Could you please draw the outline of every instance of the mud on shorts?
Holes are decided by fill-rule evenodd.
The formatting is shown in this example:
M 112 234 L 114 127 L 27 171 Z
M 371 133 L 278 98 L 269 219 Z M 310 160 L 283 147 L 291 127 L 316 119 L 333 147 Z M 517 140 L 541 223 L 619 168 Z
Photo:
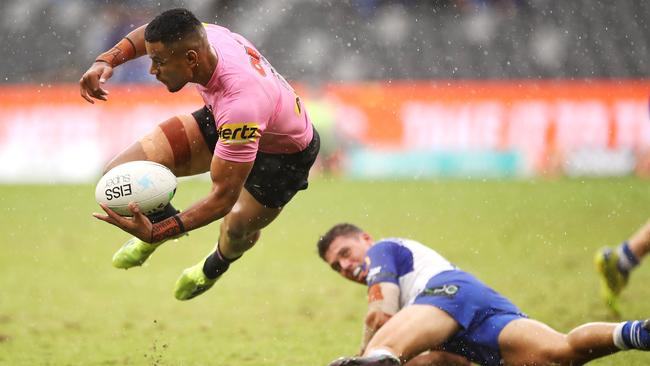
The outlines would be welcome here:
M 435 306 L 446 312 L 458 322 L 461 327 L 460 331 L 441 346 L 443 350 L 463 356 L 476 363 L 489 366 L 495 366 L 502 365 L 498 342 L 498 337 L 503 328 L 514 319 L 528 318 L 515 305 L 506 298 L 484 284 L 469 273 L 459 270 L 452 270 L 443 272 L 432 277 L 427 283 L 426 288 L 414 299 L 414 304 L 425 304 Z
M 299 190 L 305 190 L 308 186 L 308 177 L 310 169 L 317 157 L 320 146 L 320 137 L 314 128 L 313 138 L 307 147 L 300 152 L 288 154 L 271 154 L 258 151 L 251 171 L 244 185 L 245 189 L 259 202 L 268 208 L 280 208 L 287 204 Z M 214 117 L 207 107 L 203 108 L 192 113 L 210 150 L 213 155 L 218 139 Z

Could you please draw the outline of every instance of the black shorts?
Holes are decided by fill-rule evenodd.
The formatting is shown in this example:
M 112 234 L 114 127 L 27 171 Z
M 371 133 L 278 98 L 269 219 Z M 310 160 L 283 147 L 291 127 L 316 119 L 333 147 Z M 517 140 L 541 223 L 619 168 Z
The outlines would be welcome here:
M 310 169 L 317 157 L 320 147 L 320 138 L 315 128 L 311 143 L 303 151 L 289 154 L 271 154 L 258 151 L 251 171 L 244 185 L 245 189 L 259 202 L 268 208 L 279 208 L 286 205 L 298 191 L 308 188 L 308 177 Z M 210 150 L 214 154 L 217 141 L 216 125 L 213 115 L 206 107 L 192 113 Z

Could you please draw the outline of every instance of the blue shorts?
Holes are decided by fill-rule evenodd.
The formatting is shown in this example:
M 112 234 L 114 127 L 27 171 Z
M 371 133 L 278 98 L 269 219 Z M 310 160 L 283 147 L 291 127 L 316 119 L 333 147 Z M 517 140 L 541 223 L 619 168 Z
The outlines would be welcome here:
M 497 366 L 501 364 L 501 357 L 498 344 L 498 337 L 502 329 L 511 321 L 527 317 L 509 300 L 484 284 L 470 274 L 459 270 L 443 272 L 431 278 L 428 282 L 425 289 L 416 297 L 413 304 L 425 304 L 437 307 L 451 315 L 459 324 L 463 328 L 442 346 L 443 350 L 464 356 L 473 362 L 488 366 Z

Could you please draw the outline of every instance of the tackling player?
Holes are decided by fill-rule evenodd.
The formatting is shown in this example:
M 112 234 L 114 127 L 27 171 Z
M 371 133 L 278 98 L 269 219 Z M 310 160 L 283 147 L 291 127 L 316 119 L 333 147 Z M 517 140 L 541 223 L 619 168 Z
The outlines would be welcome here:
M 614 249 L 607 247 L 603 248 L 596 253 L 594 261 L 601 280 L 601 294 L 606 304 L 615 315 L 620 315 L 620 310 L 618 304 L 618 296 L 627 284 L 629 277 L 631 271 L 640 264 L 641 259 L 650 251 L 650 219 L 646 224 L 639 229 L 630 239 L 624 242 Z
M 507 299 L 468 273 L 457 268 L 433 250 L 415 241 L 399 238 L 390 238 L 374 242 L 369 234 L 350 224 L 338 224 L 321 237 L 317 244 L 320 256 L 338 273 L 349 280 L 369 285 L 368 296 L 369 302 L 360 357 L 345 357 L 332 362 L 329 366 L 398 366 L 411 360 L 407 365 L 426 364 L 427 351 L 440 350 L 463 356 L 473 362 L 483 365 L 576 365 L 623 350 L 631 349 L 650 350 L 650 321 L 630 321 L 619 323 L 588 323 L 574 329 L 567 334 L 559 333 L 541 322 L 530 319 Z
M 135 236 L 113 256 L 114 267 L 125 268 L 141 265 L 159 245 L 173 238 L 222 218 L 219 237 L 215 250 L 202 261 L 184 271 L 176 283 L 175 296 L 180 300 L 188 300 L 208 290 L 234 261 L 258 241 L 261 229 L 273 221 L 297 192 L 307 188 L 309 171 L 319 151 L 319 139 L 299 98 L 289 84 L 273 68 L 248 40 L 221 26 L 202 23 L 187 9 L 172 9 L 159 15 L 148 24 L 131 32 L 112 49 L 100 55 L 80 80 L 80 95 L 92 104 L 95 99 L 106 101 L 109 93 L 102 85 L 111 77 L 114 68 L 123 63 L 146 54 L 151 60 L 150 72 L 172 92 L 180 91 L 187 83 L 194 83 L 206 106 L 188 115 L 177 116 L 163 122 L 112 160 L 105 169 L 130 161 L 147 160 L 165 165 L 178 177 L 210 171 L 212 188 L 208 195 L 180 213 L 170 205 L 157 217 L 145 217 L 134 203 L 130 205 L 134 218 L 124 218 L 102 205 L 105 214 L 93 214 L 97 218 L 112 224 Z

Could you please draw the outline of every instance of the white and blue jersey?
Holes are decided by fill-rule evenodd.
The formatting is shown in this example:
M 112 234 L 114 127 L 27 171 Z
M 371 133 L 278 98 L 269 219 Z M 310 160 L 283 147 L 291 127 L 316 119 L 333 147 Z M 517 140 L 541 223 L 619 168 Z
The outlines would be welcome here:
M 400 287 L 400 308 L 413 303 L 414 299 L 425 287 L 428 280 L 439 273 L 457 268 L 432 249 L 416 241 L 399 238 L 387 238 L 377 242 L 367 250 L 365 264 L 368 269 L 366 281 L 369 286 L 382 282 L 392 282 Z
M 446 312 L 455 319 L 462 328 L 458 333 L 441 345 L 443 350 L 464 356 L 471 361 L 482 365 L 495 366 L 502 364 L 498 342 L 499 333 L 510 321 L 526 317 L 518 308 L 507 299 L 481 282 L 470 274 L 460 270 L 432 249 L 412 240 L 396 238 L 378 240 L 367 252 L 364 267 L 368 271 L 366 281 L 369 287 L 377 283 L 388 282 L 398 285 L 400 290 L 399 309 L 412 304 L 423 304 L 437 307 Z

